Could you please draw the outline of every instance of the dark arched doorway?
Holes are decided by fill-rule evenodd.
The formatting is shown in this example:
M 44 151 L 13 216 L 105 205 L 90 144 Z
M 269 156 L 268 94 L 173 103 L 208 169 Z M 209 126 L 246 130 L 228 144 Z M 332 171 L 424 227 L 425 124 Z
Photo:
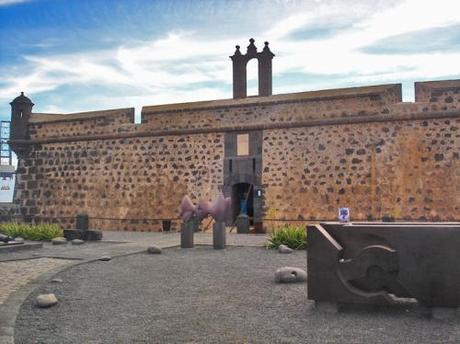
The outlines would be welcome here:
M 253 225 L 254 211 L 254 194 L 253 189 L 254 191 L 253 185 L 248 183 L 237 183 L 232 186 L 232 216 L 233 214 L 232 222 L 234 222 L 236 218 L 240 213 L 245 212 L 249 216 L 250 220 L 250 224 Z M 244 204 L 246 204 L 246 209 L 244 209 Z

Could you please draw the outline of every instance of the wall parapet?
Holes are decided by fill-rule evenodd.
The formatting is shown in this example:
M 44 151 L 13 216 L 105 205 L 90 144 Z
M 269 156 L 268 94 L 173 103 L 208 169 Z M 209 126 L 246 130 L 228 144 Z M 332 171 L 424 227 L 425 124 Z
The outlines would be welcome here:
M 193 128 L 183 129 L 157 130 L 136 130 L 140 126 L 131 126 L 131 132 L 127 126 L 126 131 L 122 132 L 103 134 L 40 138 L 27 140 L 11 140 L 10 143 L 14 145 L 35 145 L 51 143 L 59 143 L 84 141 L 107 140 L 130 138 L 145 137 L 172 136 L 218 133 L 241 131 L 274 130 L 296 128 L 322 126 L 343 125 L 382 122 L 407 121 L 452 118 L 460 117 L 460 110 L 455 110 L 451 111 L 432 111 L 412 113 L 385 114 L 366 116 L 357 116 L 334 118 L 329 118 L 313 120 L 290 122 L 280 122 L 263 124 L 245 125 L 238 125 L 222 127 Z
M 77 113 L 65 114 L 38 113 L 32 113 L 30 118 L 29 123 L 36 124 L 54 123 L 63 122 L 69 122 L 91 120 L 101 118 L 112 117 L 110 118 L 119 117 L 131 119 L 131 123 L 134 123 L 134 108 L 121 108 L 119 109 L 114 109 L 95 111 L 81 112 Z
M 460 101 L 460 82 L 459 78 L 454 80 L 429 81 L 423 82 L 415 82 L 415 102 L 438 102 L 441 100 L 440 97 L 444 97 L 444 101 L 447 97 L 447 103 L 452 103 L 456 101 L 454 100 Z
M 134 108 L 124 108 L 118 109 L 67 114 L 54 114 L 32 113 L 28 125 L 29 134 L 32 139 L 40 139 L 50 137 L 61 137 L 76 136 L 94 134 L 105 134 L 118 132 L 121 126 L 130 124 L 134 125 Z
M 384 85 L 380 85 L 361 87 L 356 87 L 303 92 L 274 95 L 268 97 L 254 96 L 236 99 L 228 99 L 170 104 L 162 105 L 144 106 L 142 110 L 142 116 L 148 115 L 170 113 L 179 113 L 195 111 L 214 110 L 225 108 L 235 108 L 253 106 L 262 106 L 322 101 L 333 101 L 343 99 L 366 97 L 372 97 L 376 100 L 384 100 L 388 103 L 400 102 L 402 98 L 401 88 L 401 84 L 388 84 Z M 394 95 L 394 99 L 386 99 L 388 94 Z

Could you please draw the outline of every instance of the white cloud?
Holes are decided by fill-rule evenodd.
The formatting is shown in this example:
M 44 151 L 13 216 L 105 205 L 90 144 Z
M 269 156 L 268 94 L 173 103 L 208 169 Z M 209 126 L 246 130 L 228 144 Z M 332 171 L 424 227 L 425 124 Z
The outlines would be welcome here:
M 0 0 L 0 6 L 4 6 L 9 5 L 21 3 L 33 1 L 31 0 Z
M 106 91 L 101 94 L 83 94 L 81 101 L 73 100 L 73 105 L 66 111 L 79 111 L 100 108 L 109 108 L 179 102 L 230 97 L 230 92 L 226 93 L 222 85 L 230 89 L 231 77 L 231 60 L 227 57 L 233 53 L 235 44 L 240 44 L 244 52 L 248 37 L 231 37 L 227 39 L 203 38 L 199 33 L 175 31 L 160 39 L 121 46 L 114 49 L 89 51 L 75 54 L 59 54 L 48 56 L 25 56 L 25 66 L 17 71 L 13 68 L 1 70 L 4 86 L 0 88 L 0 100 L 11 100 L 20 90 L 32 95 L 44 92 L 57 92 L 60 87 L 96 86 Z M 350 12 L 350 3 L 329 1 L 319 2 L 306 14 L 296 13 L 275 23 L 271 29 L 255 33 L 256 43 L 261 49 L 263 40 L 268 39 L 275 54 L 274 73 L 279 76 L 287 72 L 325 75 L 325 81 L 301 85 L 293 84 L 279 89 L 274 85 L 274 93 L 304 90 L 327 84 L 327 75 L 343 75 L 349 83 L 373 84 L 401 80 L 434 78 L 458 73 L 459 52 L 403 55 L 405 54 L 381 55 L 364 53 L 361 48 L 383 38 L 414 31 L 460 23 L 457 0 L 423 1 L 407 0 L 394 6 L 373 8 L 364 2 L 356 4 Z M 338 21 L 349 25 L 344 29 L 335 31 L 325 38 L 301 39 L 291 34 L 308 27 L 326 26 L 328 21 L 336 25 Z M 124 89 L 123 94 L 108 95 L 111 88 Z M 54 112 L 61 109 L 61 105 L 57 104 L 44 109 Z M 256 79 L 256 73 L 254 68 L 250 68 L 249 79 Z M 329 84 L 329 89 L 337 85 Z

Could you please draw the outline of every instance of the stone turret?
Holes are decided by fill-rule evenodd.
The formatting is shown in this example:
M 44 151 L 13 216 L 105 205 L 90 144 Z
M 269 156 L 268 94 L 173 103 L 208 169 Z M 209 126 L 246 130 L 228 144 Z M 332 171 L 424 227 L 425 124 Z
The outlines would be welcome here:
M 28 132 L 27 127 L 34 104 L 32 102 L 29 98 L 24 95 L 24 92 L 20 92 L 22 93 L 17 97 L 10 103 L 11 107 L 11 123 L 10 140 L 23 140 L 28 138 Z

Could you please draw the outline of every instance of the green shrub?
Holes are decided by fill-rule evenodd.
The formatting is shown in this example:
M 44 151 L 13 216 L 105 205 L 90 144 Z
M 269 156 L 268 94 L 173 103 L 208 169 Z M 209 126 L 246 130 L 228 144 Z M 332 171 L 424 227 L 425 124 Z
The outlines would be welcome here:
M 54 224 L 39 224 L 31 225 L 33 224 L 16 223 L 12 222 L 10 223 L 0 223 L 0 232 L 13 238 L 17 237 L 21 237 L 27 240 L 50 240 L 56 237 L 63 237 L 63 231 L 58 225 Z
M 278 248 L 281 243 L 293 249 L 305 249 L 307 244 L 307 237 L 306 228 L 301 226 L 289 225 L 285 225 L 276 229 L 272 232 L 268 238 L 267 247 L 270 248 Z

